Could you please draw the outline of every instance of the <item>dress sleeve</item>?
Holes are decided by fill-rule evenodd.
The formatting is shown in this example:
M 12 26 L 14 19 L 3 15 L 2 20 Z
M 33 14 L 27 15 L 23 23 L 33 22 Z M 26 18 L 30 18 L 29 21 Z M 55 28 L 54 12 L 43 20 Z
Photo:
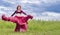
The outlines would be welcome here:
M 28 15 L 26 13 L 22 11 L 23 14 L 26 15 Z
M 15 12 L 10 16 L 15 16 L 13 15 L 17 12 L 15 10 Z

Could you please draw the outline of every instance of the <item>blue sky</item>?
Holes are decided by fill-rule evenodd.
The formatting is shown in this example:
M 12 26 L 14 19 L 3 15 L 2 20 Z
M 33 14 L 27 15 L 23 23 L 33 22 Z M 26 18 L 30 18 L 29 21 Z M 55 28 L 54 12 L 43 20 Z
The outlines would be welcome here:
M 28 14 L 30 14 L 34 16 L 34 20 L 35 19 L 48 20 L 60 20 L 60 0 L 0 0 L 0 16 L 3 14 L 7 14 L 5 15 L 9 16 L 16 10 L 16 6 L 19 5 L 23 6 L 22 7 L 22 11 L 23 10 Z

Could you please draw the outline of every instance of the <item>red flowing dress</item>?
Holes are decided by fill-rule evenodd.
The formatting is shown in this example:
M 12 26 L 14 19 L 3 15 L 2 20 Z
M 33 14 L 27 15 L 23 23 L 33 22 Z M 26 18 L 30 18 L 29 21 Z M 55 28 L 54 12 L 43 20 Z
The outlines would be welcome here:
M 31 15 L 27 15 L 25 18 L 24 16 L 14 16 L 14 14 L 18 14 L 19 13 L 19 14 L 22 14 L 23 13 L 25 15 L 27 14 L 22 11 L 21 12 L 15 11 L 11 16 L 11 17 L 7 17 L 5 15 L 2 15 L 2 20 L 9 21 L 16 23 L 16 28 L 15 28 L 15 32 L 20 31 L 20 32 L 23 32 L 27 30 L 27 24 L 29 23 L 27 21 L 28 21 L 28 19 L 32 19 L 33 17 Z M 14 16 L 14 17 L 13 17 Z
M 23 31 L 25 29 L 26 31 L 27 27 L 26 21 L 23 25 L 22 18 L 24 17 L 20 16 L 16 16 L 14 17 L 17 21 L 17 23 L 13 18 L 12 22 L 16 22 L 16 25 L 15 31 Z M 13 16 L 15 14 L 22 14 L 22 12 L 25 16 L 26 14 L 26 13 L 22 11 L 18 12 L 19 11 L 15 11 L 11 16 Z

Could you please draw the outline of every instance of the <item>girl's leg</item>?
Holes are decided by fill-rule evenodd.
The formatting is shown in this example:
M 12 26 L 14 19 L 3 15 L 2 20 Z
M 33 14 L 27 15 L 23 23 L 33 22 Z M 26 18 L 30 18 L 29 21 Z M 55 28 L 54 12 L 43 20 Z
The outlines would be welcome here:
M 19 32 L 20 30 L 20 25 L 16 23 L 16 25 L 15 32 Z
M 21 25 L 20 28 L 20 32 L 25 32 L 24 27 L 24 25 Z
M 28 23 L 26 21 L 24 29 L 26 32 L 28 28 Z
M 27 24 L 23 24 L 25 25 L 21 25 L 20 28 L 20 32 L 24 32 L 27 31 Z

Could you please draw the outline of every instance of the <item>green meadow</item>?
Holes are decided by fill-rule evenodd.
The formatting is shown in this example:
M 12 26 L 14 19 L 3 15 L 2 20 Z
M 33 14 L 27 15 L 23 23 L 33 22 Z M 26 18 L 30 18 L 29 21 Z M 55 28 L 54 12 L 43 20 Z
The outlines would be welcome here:
M 60 21 L 44 21 L 36 20 L 32 20 L 28 21 L 28 30 L 25 32 L 14 32 L 14 31 L 16 24 L 14 23 L 1 20 L 0 21 L 0 35 L 60 35 Z

